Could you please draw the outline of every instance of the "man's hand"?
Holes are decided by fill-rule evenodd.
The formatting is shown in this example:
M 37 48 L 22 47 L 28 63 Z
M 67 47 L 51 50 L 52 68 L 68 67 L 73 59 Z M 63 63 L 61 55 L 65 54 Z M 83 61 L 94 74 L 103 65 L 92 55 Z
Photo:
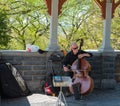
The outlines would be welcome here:
M 87 57 L 91 56 L 89 55 L 91 54 L 85 53 L 83 54 L 79 54 L 78 57 L 80 59 L 86 56 Z
M 68 67 L 64 66 L 63 68 L 65 72 L 69 71 Z

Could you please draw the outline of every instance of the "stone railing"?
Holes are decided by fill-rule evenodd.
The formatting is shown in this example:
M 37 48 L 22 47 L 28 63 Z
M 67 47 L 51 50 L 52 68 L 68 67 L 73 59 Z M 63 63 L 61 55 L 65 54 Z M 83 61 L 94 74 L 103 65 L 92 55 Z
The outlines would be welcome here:
M 50 63 L 46 64 L 48 59 L 49 55 L 48 53 L 43 54 L 35 53 L 31 53 L 24 51 L 0 51 L 1 57 L 4 61 L 12 63 L 18 70 L 21 74 L 25 80 L 29 88 L 32 92 L 41 92 L 42 90 L 42 86 L 44 82 L 44 80 L 46 73 L 47 72 L 51 70 Z M 91 71 L 90 75 L 93 79 L 95 84 L 95 88 L 114 88 L 115 84 L 115 80 L 118 81 L 120 81 L 120 52 L 115 52 L 116 55 L 104 54 L 106 55 L 96 52 L 98 51 L 89 51 L 94 55 L 93 57 L 88 59 L 92 67 L 92 71 Z M 53 63 L 53 64 L 55 71 L 58 71 L 63 72 L 60 62 L 56 63 Z M 46 67 L 47 66 L 49 67 Z

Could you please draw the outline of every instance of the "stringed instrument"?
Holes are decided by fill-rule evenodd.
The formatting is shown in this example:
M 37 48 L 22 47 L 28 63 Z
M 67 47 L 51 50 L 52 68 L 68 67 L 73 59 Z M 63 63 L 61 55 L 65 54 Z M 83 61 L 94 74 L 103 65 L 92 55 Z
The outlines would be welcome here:
M 83 58 L 82 59 L 78 59 L 74 61 L 71 67 L 72 71 L 74 72 L 74 76 L 75 80 L 74 79 L 73 84 L 80 83 L 80 92 L 82 95 L 89 94 L 91 91 L 92 93 L 93 87 L 94 89 L 94 84 L 93 80 L 89 75 L 90 70 L 91 72 L 91 66 L 89 62 Z M 80 47 L 79 49 L 80 51 L 83 44 L 83 40 L 81 40 Z

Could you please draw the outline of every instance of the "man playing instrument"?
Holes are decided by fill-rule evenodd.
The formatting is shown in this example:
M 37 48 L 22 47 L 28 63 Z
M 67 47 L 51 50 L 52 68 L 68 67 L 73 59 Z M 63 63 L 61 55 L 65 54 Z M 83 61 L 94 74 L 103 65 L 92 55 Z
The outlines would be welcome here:
M 63 68 L 65 76 L 70 76 L 72 79 L 74 75 L 74 72 L 69 70 L 71 69 L 71 67 L 75 60 L 77 60 L 79 58 L 80 59 L 84 57 L 91 57 L 92 55 L 92 53 L 87 52 L 80 49 L 80 51 L 76 42 L 73 42 L 71 46 L 71 50 L 72 51 L 68 52 L 63 61 Z

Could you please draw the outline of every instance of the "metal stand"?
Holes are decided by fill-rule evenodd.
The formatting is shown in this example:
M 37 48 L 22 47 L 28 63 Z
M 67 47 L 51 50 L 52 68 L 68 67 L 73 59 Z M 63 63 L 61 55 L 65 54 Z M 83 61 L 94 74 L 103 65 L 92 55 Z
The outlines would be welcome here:
M 57 101 L 56 106 L 67 106 L 67 103 L 64 95 L 62 91 L 62 86 L 60 86 L 60 91 L 58 96 L 58 100 Z M 64 105 L 63 103 L 64 101 Z M 62 100 L 63 100 L 63 101 L 62 102 Z
M 54 76 L 53 81 L 54 88 L 55 87 L 60 87 L 60 89 L 57 102 L 56 101 L 56 106 L 68 106 L 64 95 L 62 91 L 62 87 L 69 87 L 71 85 L 72 81 L 72 79 L 71 78 L 66 76 L 62 76 L 62 82 L 57 81 L 59 82 L 55 81 L 54 77 L 55 78 Z

